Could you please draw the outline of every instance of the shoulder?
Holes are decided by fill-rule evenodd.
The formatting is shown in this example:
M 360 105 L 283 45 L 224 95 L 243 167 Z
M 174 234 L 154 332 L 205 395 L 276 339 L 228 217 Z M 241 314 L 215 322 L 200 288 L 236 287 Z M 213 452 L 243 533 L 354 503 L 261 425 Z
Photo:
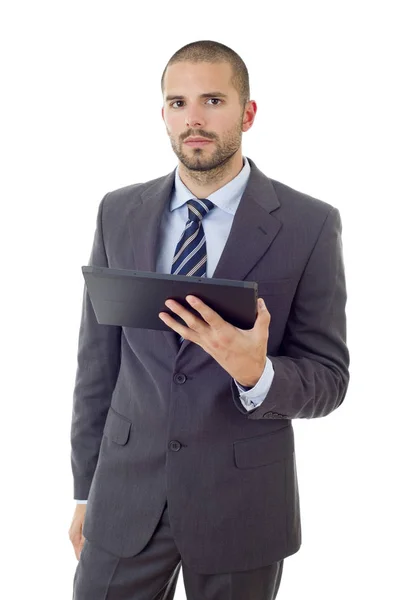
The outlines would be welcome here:
M 301 191 L 281 182 L 270 178 L 270 181 L 283 209 L 287 209 L 304 212 L 304 211 L 323 214 L 327 214 L 337 207 L 328 202 Z
M 341 228 L 341 217 L 338 208 L 331 203 L 315 197 L 311 195 L 293 188 L 277 180 L 269 179 L 272 185 L 279 201 L 279 209 L 273 213 L 277 218 L 283 221 L 287 224 L 300 229 L 305 228 L 319 233 L 324 227 Z
M 162 183 L 167 176 L 165 175 L 160 177 L 144 182 L 132 184 L 122 187 L 116 189 L 107 193 L 104 198 L 104 203 L 107 204 L 132 200 L 133 198 L 137 197 L 139 198 L 142 193 L 152 187 Z
M 115 213 L 121 216 L 125 215 L 129 210 L 142 203 L 142 195 L 153 188 L 157 191 L 169 175 L 165 175 L 145 182 L 132 184 L 115 189 L 106 193 L 101 202 L 101 208 L 104 217 L 108 218 Z

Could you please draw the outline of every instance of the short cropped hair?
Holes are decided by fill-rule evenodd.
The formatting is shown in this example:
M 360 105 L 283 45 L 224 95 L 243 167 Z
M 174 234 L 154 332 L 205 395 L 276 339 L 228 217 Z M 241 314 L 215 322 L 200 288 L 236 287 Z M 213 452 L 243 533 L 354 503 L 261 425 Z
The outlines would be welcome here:
M 249 76 L 247 68 L 244 62 L 236 52 L 224 44 L 215 41 L 207 40 L 201 40 L 187 44 L 174 53 L 168 62 L 163 72 L 161 80 L 161 90 L 164 95 L 164 79 L 167 68 L 171 65 L 180 62 L 207 62 L 211 63 L 226 62 L 230 64 L 232 69 L 232 75 L 231 82 L 238 92 L 241 105 L 244 111 L 245 104 L 250 100 L 250 95 Z

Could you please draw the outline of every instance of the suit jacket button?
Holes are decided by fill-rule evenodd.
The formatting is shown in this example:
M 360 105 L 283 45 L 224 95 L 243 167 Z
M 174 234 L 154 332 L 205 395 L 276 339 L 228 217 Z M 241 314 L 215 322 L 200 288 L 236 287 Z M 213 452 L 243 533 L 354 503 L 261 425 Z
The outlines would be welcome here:
M 181 443 L 179 441 L 173 440 L 169 442 L 169 448 L 174 451 L 179 451 L 181 447 Z
M 182 373 L 176 373 L 173 378 L 173 381 L 178 384 L 182 384 L 186 381 L 187 377 Z

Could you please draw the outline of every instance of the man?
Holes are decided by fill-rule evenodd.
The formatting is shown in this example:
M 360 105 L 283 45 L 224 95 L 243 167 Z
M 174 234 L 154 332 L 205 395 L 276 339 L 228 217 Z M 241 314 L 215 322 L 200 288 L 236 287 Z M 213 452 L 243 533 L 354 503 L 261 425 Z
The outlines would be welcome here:
M 171 329 L 167 331 L 98 325 L 85 287 L 80 331 L 71 435 L 74 496 L 78 503 L 69 533 L 78 561 L 74 581 L 74 600 L 173 599 L 180 566 L 188 600 L 268 600 L 276 597 L 280 583 L 284 558 L 297 552 L 301 544 L 301 525 L 292 419 L 324 417 L 341 405 L 349 383 L 349 355 L 346 343 L 346 292 L 339 211 L 335 207 L 266 177 L 241 151 L 242 134 L 253 126 L 257 105 L 249 97 L 248 70 L 239 56 L 228 47 L 213 41 L 198 41 L 180 48 L 169 61 L 162 76 L 163 107 L 162 115 L 179 166 L 170 174 L 108 193 L 100 203 L 90 264 L 115 268 L 256 281 L 266 306 L 259 307 L 254 327 L 247 331 L 232 326 L 199 299 L 192 304 L 195 313 L 175 302 L 158 315 Z

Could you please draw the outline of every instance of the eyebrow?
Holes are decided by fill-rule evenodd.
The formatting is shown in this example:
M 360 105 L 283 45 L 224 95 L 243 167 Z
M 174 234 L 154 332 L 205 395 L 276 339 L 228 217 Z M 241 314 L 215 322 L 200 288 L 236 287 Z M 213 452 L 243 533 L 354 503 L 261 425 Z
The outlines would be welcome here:
M 216 91 L 217 92 L 212 92 L 204 93 L 199 96 L 201 98 L 208 98 L 215 97 L 228 98 L 228 96 L 222 92 Z M 182 100 L 186 97 L 185 96 L 179 95 L 168 95 L 165 100 L 167 102 L 171 100 Z

